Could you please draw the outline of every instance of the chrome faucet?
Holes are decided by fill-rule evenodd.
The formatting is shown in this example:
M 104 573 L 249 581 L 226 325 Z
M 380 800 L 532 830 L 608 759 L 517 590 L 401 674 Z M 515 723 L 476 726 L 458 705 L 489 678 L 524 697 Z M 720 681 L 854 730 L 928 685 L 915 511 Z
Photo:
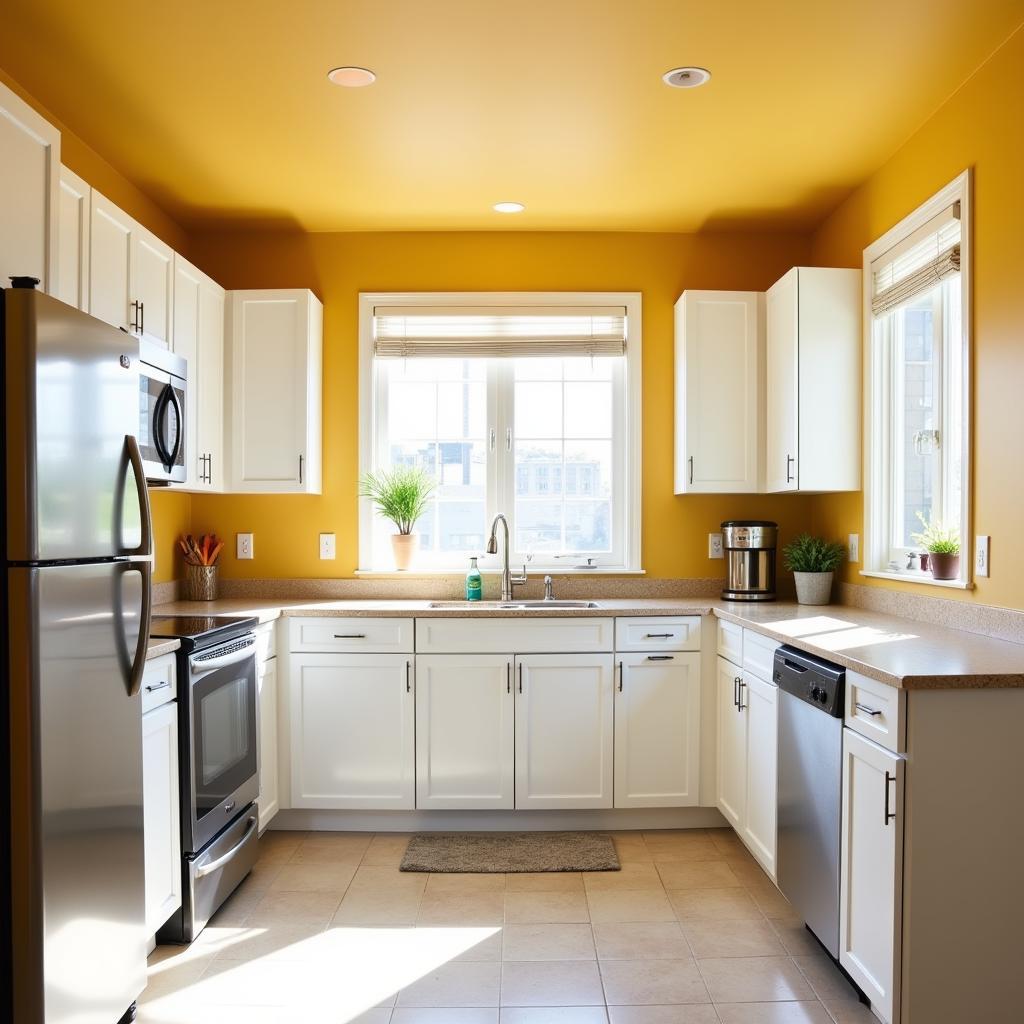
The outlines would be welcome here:
M 509 529 L 506 517 L 499 513 L 493 521 L 489 538 L 486 547 L 486 553 L 491 554 L 497 554 L 497 539 L 496 532 L 499 520 L 503 526 L 504 541 L 503 560 L 503 568 L 501 580 L 500 600 L 505 602 L 513 600 L 513 587 L 526 584 L 528 579 L 524 565 L 522 574 L 514 576 L 510 573 L 509 562 Z
M 549 575 L 544 576 L 544 601 L 554 601 L 553 588 L 553 578 Z

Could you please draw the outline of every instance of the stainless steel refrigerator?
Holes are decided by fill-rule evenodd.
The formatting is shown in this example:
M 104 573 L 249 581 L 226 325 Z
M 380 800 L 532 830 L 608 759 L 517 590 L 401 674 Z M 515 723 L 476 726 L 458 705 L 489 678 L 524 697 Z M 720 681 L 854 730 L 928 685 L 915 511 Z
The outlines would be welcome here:
M 139 422 L 138 343 L 134 338 L 33 289 L 29 279 L 14 279 L 15 287 L 0 291 L 3 333 L 3 429 L 5 509 L 3 617 L 3 728 L 8 741 L 3 762 L 4 904 L 0 909 L 7 977 L 0 980 L 2 1018 L 25 1024 L 113 1024 L 128 1018 L 146 980 L 140 683 L 149 629 L 152 539 L 148 499 L 136 434 Z

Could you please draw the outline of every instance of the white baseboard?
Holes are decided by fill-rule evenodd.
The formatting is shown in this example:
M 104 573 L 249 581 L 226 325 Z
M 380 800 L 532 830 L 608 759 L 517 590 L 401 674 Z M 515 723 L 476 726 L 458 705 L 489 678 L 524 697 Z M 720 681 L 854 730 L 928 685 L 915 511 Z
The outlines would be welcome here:
M 556 811 L 383 811 L 379 812 L 331 810 L 285 809 L 278 812 L 268 826 L 270 830 L 406 832 L 425 831 L 547 831 L 570 830 L 647 830 L 727 827 L 727 823 L 716 807 L 692 807 L 691 808 Z

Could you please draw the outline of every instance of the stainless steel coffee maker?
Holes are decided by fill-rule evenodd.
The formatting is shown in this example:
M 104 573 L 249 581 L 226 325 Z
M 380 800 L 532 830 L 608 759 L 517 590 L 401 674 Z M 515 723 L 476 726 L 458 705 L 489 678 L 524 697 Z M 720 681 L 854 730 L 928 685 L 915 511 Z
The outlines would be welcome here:
M 721 523 L 727 570 L 726 586 L 722 593 L 722 599 L 740 601 L 770 601 L 776 599 L 776 571 L 777 523 L 768 521 L 744 520 L 732 520 Z

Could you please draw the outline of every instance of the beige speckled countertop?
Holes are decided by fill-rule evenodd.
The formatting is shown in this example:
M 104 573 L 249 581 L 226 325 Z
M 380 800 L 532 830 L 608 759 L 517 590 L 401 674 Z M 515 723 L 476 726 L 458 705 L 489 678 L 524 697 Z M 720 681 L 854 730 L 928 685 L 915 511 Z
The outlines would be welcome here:
M 316 615 L 438 617 L 535 617 L 539 615 L 570 617 L 712 614 L 830 660 L 891 686 L 909 689 L 1024 687 L 1024 645 L 963 631 L 843 605 L 812 607 L 786 601 L 752 605 L 705 598 L 595 600 L 599 607 L 543 610 L 484 608 L 470 610 L 430 608 L 429 600 L 302 600 L 246 598 L 201 602 L 179 601 L 155 607 L 154 614 L 246 615 L 267 623 L 281 616 Z
M 151 638 L 148 643 L 146 658 L 148 660 L 177 651 L 180 647 L 180 641 L 175 639 Z M 158 611 L 153 614 L 159 614 Z

